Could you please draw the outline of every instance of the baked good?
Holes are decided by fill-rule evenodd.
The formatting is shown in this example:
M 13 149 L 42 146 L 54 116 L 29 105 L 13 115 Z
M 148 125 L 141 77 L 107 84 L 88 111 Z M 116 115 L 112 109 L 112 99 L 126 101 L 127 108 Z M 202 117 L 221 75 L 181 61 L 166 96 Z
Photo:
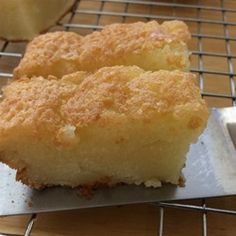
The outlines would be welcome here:
M 56 22 L 70 10 L 75 2 L 75 0 L 18 0 L 0 0 L 0 38 L 16 41 L 23 40 L 29 40 L 31 39 L 40 33 L 46 31 L 49 27 L 53 26 Z
M 29 77 L 36 76 L 44 76 L 53 75 L 59 78 L 66 74 L 78 71 L 87 71 L 92 72 L 105 66 L 124 65 L 136 65 L 144 69 L 153 71 L 161 69 L 174 70 L 172 69 L 189 70 L 189 54 L 186 42 L 190 39 L 190 34 L 185 23 L 178 21 L 167 21 L 160 25 L 155 21 L 151 21 L 147 23 L 141 22 L 126 24 L 114 24 L 106 26 L 101 32 L 94 32 L 84 37 L 72 32 L 59 32 L 49 33 L 36 37 L 28 46 L 25 54 L 19 65 L 14 71 L 14 78 L 19 78 L 25 75 Z
M 190 144 L 196 141 L 206 124 L 208 116 L 208 110 L 204 101 L 201 97 L 198 87 L 194 84 L 194 75 L 186 72 L 161 70 L 157 72 L 145 71 L 135 66 L 115 66 L 100 69 L 94 73 L 79 72 L 64 76 L 60 81 L 51 75 L 46 79 L 42 77 L 24 78 L 12 82 L 4 88 L 4 98 L 0 105 L 0 160 L 17 170 L 17 179 L 35 188 L 56 185 L 64 185 L 73 187 L 80 186 L 87 187 L 99 184 L 112 185 L 118 183 L 139 184 L 143 183 L 147 186 L 159 187 L 162 182 L 179 183 L 181 173 Z

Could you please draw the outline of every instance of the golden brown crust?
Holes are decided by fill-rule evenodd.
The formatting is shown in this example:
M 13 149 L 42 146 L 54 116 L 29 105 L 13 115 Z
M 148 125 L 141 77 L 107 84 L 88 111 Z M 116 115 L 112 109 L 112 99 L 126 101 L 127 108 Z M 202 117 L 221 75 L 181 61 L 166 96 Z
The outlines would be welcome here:
M 89 71 L 94 71 L 104 66 L 123 65 L 139 65 L 145 69 L 154 70 L 161 69 L 165 67 L 172 69 L 188 69 L 188 56 L 186 52 L 186 47 L 185 43 L 190 39 L 190 34 L 186 25 L 180 21 L 173 21 L 165 22 L 160 25 L 155 21 L 151 21 L 147 23 L 139 22 L 131 24 L 114 24 L 107 26 L 100 32 L 95 32 L 84 37 L 71 32 L 59 32 L 49 33 L 36 37 L 28 46 L 25 54 L 19 65 L 14 71 L 14 78 L 17 79 L 24 75 L 30 76 L 43 76 L 54 75 L 58 77 L 80 70 Z M 165 47 L 170 56 L 166 55 L 166 62 L 155 61 L 155 65 L 151 62 L 153 50 L 163 49 Z M 150 60 L 150 66 L 144 61 L 142 55 L 146 57 L 146 61 Z M 175 49 L 180 51 L 178 56 L 173 52 Z M 158 58 L 162 61 L 164 59 Z M 161 63 L 164 65 L 157 65 Z
M 122 183 L 112 183 L 112 178 L 110 177 L 104 176 L 104 177 L 98 180 L 93 183 L 85 184 L 76 186 L 64 185 L 62 186 L 69 187 L 70 187 L 74 189 L 78 189 L 80 194 L 81 195 L 87 198 L 90 198 L 93 194 L 93 190 L 94 190 L 101 187 L 113 187 Z M 26 169 L 20 170 L 17 169 L 16 176 L 16 180 L 21 182 L 26 185 L 30 187 L 38 190 L 42 190 L 46 188 L 54 186 L 55 185 L 45 184 L 40 184 L 31 180 L 28 176 L 27 173 Z
M 177 71 L 167 72 L 169 71 L 147 72 L 135 66 L 126 67 L 120 66 L 103 68 L 93 74 L 87 75 L 80 73 L 75 73 L 69 76 L 65 76 L 61 81 L 55 79 L 47 80 L 41 77 L 30 79 L 26 78 L 16 81 L 4 88 L 4 95 L 5 99 L 1 102 L 0 109 L 0 128 L 5 130 L 11 127 L 26 125 L 34 129 L 44 127 L 45 132 L 50 131 L 58 133 L 63 126 L 67 123 L 75 125 L 77 127 L 82 127 L 92 123 L 97 123 L 104 126 L 107 122 L 115 122 L 116 119 L 120 119 L 123 114 L 131 119 L 138 119 L 149 120 L 155 113 L 164 114 L 171 112 L 177 116 L 182 115 L 183 111 L 187 113 L 189 108 L 191 110 L 195 109 L 206 113 L 206 108 L 205 103 L 200 96 L 199 90 L 195 84 L 193 74 Z M 193 117 L 188 126 L 191 129 L 197 129 L 202 123 L 201 113 L 199 116 Z M 81 83 L 75 84 L 76 80 Z M 58 139 L 59 143 L 64 141 Z M 74 81 L 70 79 L 74 76 Z

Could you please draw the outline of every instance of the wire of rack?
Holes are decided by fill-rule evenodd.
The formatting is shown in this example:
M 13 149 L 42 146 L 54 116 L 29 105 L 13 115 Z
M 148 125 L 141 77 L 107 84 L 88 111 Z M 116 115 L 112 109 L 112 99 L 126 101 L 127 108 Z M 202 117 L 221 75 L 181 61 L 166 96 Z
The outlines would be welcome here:
M 236 106 L 235 81 L 236 73 L 234 69 L 236 62 L 236 25 L 235 18 L 231 17 L 232 15 L 236 16 L 236 3 L 231 0 L 204 1 L 199 0 L 191 1 L 180 1 L 174 0 L 170 1 L 134 0 L 77 0 L 76 4 L 69 14 L 60 21 L 52 30 L 63 30 L 74 31 L 83 34 L 102 29 L 105 24 L 117 22 L 131 22 L 139 20 L 143 21 L 156 20 L 160 21 L 177 19 L 185 21 L 189 26 L 193 38 L 191 47 L 192 53 L 192 66 L 191 71 L 197 74 L 199 79 L 199 85 L 202 95 L 207 101 L 209 106 Z M 202 213 L 202 235 L 207 236 L 208 232 L 207 217 L 208 213 L 236 215 L 236 211 L 216 208 L 212 208 L 207 206 L 205 199 L 202 199 L 202 205 L 196 205 L 168 202 L 163 202 L 153 203 L 153 205 L 159 208 L 160 218 L 158 233 L 159 236 L 165 235 L 165 212 L 167 208 L 173 208 L 185 210 L 198 211 Z M 12 70 L 19 61 L 25 48 L 26 43 L 13 43 L 6 41 L 0 41 L 0 85 L 5 84 L 8 79 L 12 77 Z M 34 223 L 37 219 L 37 214 L 32 214 L 26 226 L 24 235 L 29 236 L 33 229 Z M 219 83 L 219 90 L 215 91 L 211 90 L 211 83 Z M 6 234 L 0 232 L 0 236 L 18 236 L 15 234 Z M 206 25 L 210 25 L 212 30 L 206 30 Z M 2 70 L 3 65 L 8 69 Z

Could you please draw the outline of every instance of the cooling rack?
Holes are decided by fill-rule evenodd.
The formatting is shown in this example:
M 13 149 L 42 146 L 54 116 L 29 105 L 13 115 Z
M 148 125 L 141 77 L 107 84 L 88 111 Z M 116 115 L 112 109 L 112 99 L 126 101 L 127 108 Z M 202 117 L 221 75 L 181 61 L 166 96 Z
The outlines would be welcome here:
M 192 40 L 190 44 L 190 49 L 192 52 L 192 63 L 191 71 L 198 75 L 201 92 L 209 107 L 217 107 L 236 106 L 235 82 L 236 53 L 236 1 L 232 0 L 168 0 L 164 1 L 132 0 L 78 0 L 73 9 L 50 31 L 62 30 L 73 31 L 78 33 L 84 35 L 93 31 L 102 29 L 104 25 L 116 22 L 130 22 L 156 20 L 160 21 L 176 19 L 185 21 L 188 25 L 192 34 Z M 226 214 L 235 216 L 236 222 L 236 210 L 208 207 L 206 199 L 201 199 L 201 204 L 191 204 L 184 202 L 161 202 L 152 204 L 152 207 L 158 207 L 160 216 L 157 232 L 159 236 L 166 235 L 165 222 L 165 212 L 170 208 L 200 212 L 201 216 L 201 235 L 208 236 L 208 214 Z M 0 86 L 3 86 L 12 76 L 12 70 L 18 64 L 26 45 L 24 42 L 13 43 L 6 41 L 0 41 Z M 30 235 L 38 215 L 34 214 L 30 216 L 28 223 L 25 225 L 25 233 L 20 235 Z M 0 233 L 0 236 L 6 235 L 17 236 L 17 234 L 6 233 Z

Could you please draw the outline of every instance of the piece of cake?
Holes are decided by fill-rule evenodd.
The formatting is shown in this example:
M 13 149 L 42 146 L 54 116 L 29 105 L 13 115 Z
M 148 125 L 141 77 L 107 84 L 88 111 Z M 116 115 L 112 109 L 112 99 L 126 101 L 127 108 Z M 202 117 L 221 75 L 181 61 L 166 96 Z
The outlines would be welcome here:
M 124 65 L 136 65 L 146 70 L 155 71 L 161 69 L 172 70 L 176 69 L 183 70 L 189 70 L 189 54 L 186 42 L 190 39 L 190 34 L 185 23 L 178 21 L 169 21 L 159 24 L 155 21 L 151 21 L 147 23 L 140 22 L 128 24 L 114 24 L 106 26 L 101 32 L 94 32 L 84 37 L 72 32 L 59 32 L 49 33 L 36 37 L 28 46 L 25 54 L 19 65 L 14 71 L 14 78 L 19 78 L 25 75 L 29 77 L 36 76 L 44 76 L 53 75 L 59 78 L 67 74 L 78 71 L 87 71 L 92 72 L 105 66 Z
M 70 10 L 75 2 L 75 0 L 18 0 L 0 0 L 0 38 L 16 41 L 23 40 L 29 40 L 31 39 L 40 33 L 46 31 L 49 27 L 53 26 L 56 22 Z
M 103 68 L 94 73 L 79 72 L 65 76 L 60 80 L 51 76 L 47 80 L 42 77 L 24 78 L 12 82 L 4 88 L 4 98 L 0 105 L 0 160 L 17 170 L 17 179 L 34 188 L 57 185 L 76 187 L 77 186 L 92 186 L 102 183 L 108 185 L 119 183 L 135 184 L 139 185 L 143 183 L 147 186 L 158 187 L 163 182 L 178 184 L 190 144 L 195 142 L 205 126 L 208 118 L 208 110 L 195 83 L 193 74 L 177 71 L 169 71 L 147 72 L 135 66 L 117 66 Z

